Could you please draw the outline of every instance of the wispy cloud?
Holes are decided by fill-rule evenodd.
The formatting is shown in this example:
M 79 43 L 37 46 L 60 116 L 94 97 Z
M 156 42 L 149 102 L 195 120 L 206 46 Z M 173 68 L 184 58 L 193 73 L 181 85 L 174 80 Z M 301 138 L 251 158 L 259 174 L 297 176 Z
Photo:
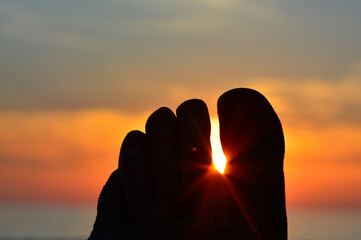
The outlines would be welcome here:
M 168 99 L 161 96 L 165 89 L 176 85 L 183 88 L 204 89 L 214 91 L 225 86 L 232 86 L 235 81 L 246 82 L 250 79 L 286 79 L 292 82 L 313 78 L 332 83 L 346 74 L 349 67 L 361 58 L 359 43 L 361 39 L 360 17 L 354 13 L 355 3 L 349 1 L 342 5 L 320 1 L 315 2 L 287 1 L 271 1 L 267 4 L 259 1 L 227 1 L 207 0 L 172 2 L 161 0 L 151 2 L 142 0 L 136 1 L 70 1 L 64 2 L 39 0 L 31 3 L 20 1 L 2 1 L 0 9 L 1 14 L 0 29 L 1 44 L 0 67 L 1 74 L 0 109 L 73 109 L 98 107 L 146 110 Z M 136 101 L 143 95 L 148 99 L 162 99 L 146 107 Z M 147 86 L 152 86 L 151 92 Z
M 271 79 L 263 80 L 261 79 L 255 80 L 254 86 L 280 101 L 283 108 L 280 109 L 282 116 L 284 113 L 284 118 L 294 123 L 301 124 L 309 124 L 317 128 L 329 127 L 331 125 L 353 125 L 361 128 L 361 114 L 359 110 L 361 107 L 361 98 L 358 93 L 361 91 L 361 64 L 357 62 L 347 75 L 332 81 L 317 78 L 313 79 L 305 79 L 302 81 L 292 81 L 285 79 Z

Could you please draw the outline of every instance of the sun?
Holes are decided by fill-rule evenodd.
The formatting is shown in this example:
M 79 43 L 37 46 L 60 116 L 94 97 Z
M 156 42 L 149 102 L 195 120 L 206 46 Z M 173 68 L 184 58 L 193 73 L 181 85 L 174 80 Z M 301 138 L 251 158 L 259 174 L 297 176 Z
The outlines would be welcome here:
M 220 173 L 223 173 L 225 168 L 226 162 L 226 158 L 223 152 L 223 150 L 220 142 L 219 129 L 219 123 L 217 118 L 212 118 L 211 121 L 211 137 L 212 155 L 213 161 L 216 168 Z

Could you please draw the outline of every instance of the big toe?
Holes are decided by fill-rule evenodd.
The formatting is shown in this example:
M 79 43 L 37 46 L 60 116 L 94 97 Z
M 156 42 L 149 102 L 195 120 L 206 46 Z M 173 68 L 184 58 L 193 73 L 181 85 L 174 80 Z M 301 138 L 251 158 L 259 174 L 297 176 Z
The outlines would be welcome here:
M 218 101 L 218 112 L 220 124 L 220 135 L 222 146 L 228 160 L 226 172 L 238 177 L 248 173 L 242 170 L 245 165 L 249 167 L 253 165 L 257 168 L 267 164 L 267 169 L 279 170 L 283 170 L 284 142 L 283 132 L 281 124 L 277 115 L 270 104 L 265 97 L 258 92 L 250 89 L 241 88 L 231 90 L 223 94 Z
M 283 169 L 284 145 L 284 138 L 282 128 L 280 121 L 272 107 L 265 97 L 258 92 L 250 89 L 241 88 L 228 91 L 221 96 L 218 101 L 218 112 L 220 124 L 220 135 L 222 146 L 228 161 L 225 171 L 229 183 L 239 208 L 241 209 L 257 239 L 287 239 L 287 222 L 285 206 L 284 178 Z

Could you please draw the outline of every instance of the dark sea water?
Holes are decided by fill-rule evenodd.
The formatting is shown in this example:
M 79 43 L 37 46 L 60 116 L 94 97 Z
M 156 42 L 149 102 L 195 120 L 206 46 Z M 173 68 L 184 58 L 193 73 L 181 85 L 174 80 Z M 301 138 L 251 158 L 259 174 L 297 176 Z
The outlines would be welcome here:
M 3 207 L 0 207 L 0 239 L 86 239 L 90 233 L 95 216 L 95 206 L 93 209 L 77 208 L 32 207 Z M 289 230 L 289 240 L 361 240 L 361 210 L 356 210 L 288 210 Z

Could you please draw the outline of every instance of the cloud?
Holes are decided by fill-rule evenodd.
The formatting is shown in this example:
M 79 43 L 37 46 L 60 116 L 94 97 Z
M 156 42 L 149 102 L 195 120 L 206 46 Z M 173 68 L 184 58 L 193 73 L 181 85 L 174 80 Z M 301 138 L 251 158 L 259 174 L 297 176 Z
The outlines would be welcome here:
M 336 124 L 351 124 L 361 127 L 361 112 L 358 110 L 361 109 L 361 98 L 358 93 L 361 91 L 361 64 L 356 64 L 353 70 L 348 74 L 338 80 L 333 81 L 329 81 L 321 79 L 307 79 L 303 81 L 294 82 L 285 80 L 276 80 L 264 82 L 260 81 L 257 85 L 261 88 L 264 86 L 265 90 L 272 95 L 282 99 L 287 106 L 286 114 L 285 118 L 293 119 L 292 121 L 302 122 L 312 124 L 318 127 L 325 127 Z
M 266 4 L 259 1 L 222 1 L 208 0 L 172 2 L 162 0 L 152 1 L 105 1 L 101 3 L 94 1 L 73 1 L 62 3 L 55 1 L 36 1 L 31 4 L 25 2 L 1 1 L 1 11 L 0 31 L 1 43 L 0 70 L 2 74 L 0 85 L 0 110 L 46 110 L 100 108 L 111 108 L 131 112 L 151 111 L 155 107 L 163 105 L 175 106 L 187 97 L 218 95 L 232 87 L 253 86 L 262 78 L 263 84 L 271 88 L 276 80 L 279 90 L 273 90 L 277 96 L 286 95 L 290 102 L 301 106 L 301 102 L 316 107 L 312 102 L 317 101 L 323 111 L 335 111 L 324 107 L 331 104 L 326 103 L 336 88 L 352 87 L 358 81 L 348 82 L 343 79 L 349 67 L 361 58 L 359 20 L 355 14 L 347 17 L 353 5 L 313 9 L 314 5 L 310 3 L 272 1 Z M 332 113 L 335 118 L 346 118 L 354 122 L 360 118 L 354 110 L 358 105 L 354 99 L 333 101 L 336 109 L 343 109 L 345 113 Z M 315 94 L 316 87 L 319 96 L 312 100 L 302 100 L 302 95 Z M 294 86 L 305 90 L 291 95 L 286 92 Z M 318 113 L 303 113 L 321 117 Z M 179 93 L 172 96 L 169 91 Z M 353 96 L 352 92 L 344 96 Z

